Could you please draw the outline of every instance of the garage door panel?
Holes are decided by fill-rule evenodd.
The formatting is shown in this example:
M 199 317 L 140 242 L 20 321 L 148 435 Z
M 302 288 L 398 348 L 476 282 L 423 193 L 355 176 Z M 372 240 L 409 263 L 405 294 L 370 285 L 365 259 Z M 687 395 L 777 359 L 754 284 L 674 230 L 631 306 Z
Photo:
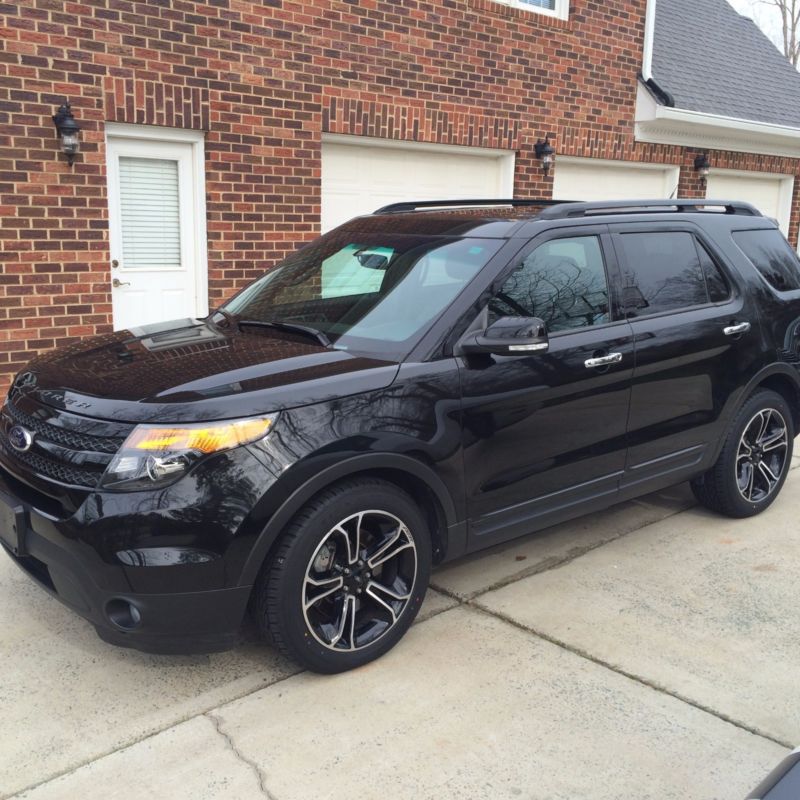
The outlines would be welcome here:
M 787 234 L 788 228 L 793 180 L 793 176 L 777 176 L 773 175 L 730 173 L 715 170 L 707 177 L 707 186 L 706 197 L 711 199 L 744 201 L 753 205 L 764 215 L 778 220 L 782 231 Z
M 360 214 L 370 213 L 382 205 L 405 200 L 480 198 L 500 198 L 510 193 L 506 186 L 509 162 L 513 155 L 487 154 L 476 148 L 473 153 L 461 150 L 457 153 L 391 146 L 322 142 L 322 231 L 327 230 Z
M 572 159 L 563 158 L 557 159 L 554 169 L 554 199 L 592 201 L 667 198 L 671 196 L 677 187 L 678 168 L 670 166 L 643 166 L 635 162 L 616 161 L 612 162 L 587 159 Z

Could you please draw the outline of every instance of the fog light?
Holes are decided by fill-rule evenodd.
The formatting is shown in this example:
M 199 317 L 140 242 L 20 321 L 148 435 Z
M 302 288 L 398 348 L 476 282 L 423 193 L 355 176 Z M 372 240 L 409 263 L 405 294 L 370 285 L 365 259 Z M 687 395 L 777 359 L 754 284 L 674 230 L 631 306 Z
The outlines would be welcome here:
M 137 607 L 128 601 L 121 598 L 114 598 L 106 604 L 106 614 L 109 619 L 114 625 L 123 630 L 133 630 L 141 623 L 141 613 Z

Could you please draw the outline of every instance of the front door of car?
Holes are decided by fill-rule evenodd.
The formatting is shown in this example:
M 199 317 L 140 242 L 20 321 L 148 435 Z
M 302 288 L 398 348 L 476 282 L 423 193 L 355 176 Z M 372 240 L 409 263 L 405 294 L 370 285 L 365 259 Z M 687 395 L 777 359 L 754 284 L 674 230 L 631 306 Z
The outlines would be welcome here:
M 712 241 L 690 223 L 630 223 L 610 226 L 621 273 L 624 309 L 634 332 L 636 362 L 632 385 L 628 460 L 622 484 L 623 496 L 636 496 L 645 482 L 653 488 L 679 481 L 684 473 L 694 472 L 718 441 L 720 416 L 727 400 L 756 370 L 761 352 L 757 311 L 749 294 L 740 291 Z
M 463 435 L 465 487 L 473 550 L 541 527 L 571 515 L 578 503 L 588 509 L 608 504 L 617 491 L 626 456 L 625 438 L 633 363 L 632 327 L 621 315 L 615 290 L 616 263 L 605 225 L 551 231 L 536 238 L 518 255 L 510 272 L 497 280 L 496 289 L 478 324 L 482 326 L 506 316 L 539 317 L 547 324 L 549 350 L 513 357 L 490 355 L 466 355 L 459 358 L 463 403 Z

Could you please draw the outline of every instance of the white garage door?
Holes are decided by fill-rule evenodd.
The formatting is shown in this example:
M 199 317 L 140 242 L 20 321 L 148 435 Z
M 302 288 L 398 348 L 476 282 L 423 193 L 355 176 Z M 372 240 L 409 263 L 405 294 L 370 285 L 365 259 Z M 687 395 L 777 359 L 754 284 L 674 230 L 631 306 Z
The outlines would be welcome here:
M 765 215 L 778 220 L 781 230 L 787 236 L 791 209 L 791 202 L 794 180 L 792 176 L 748 172 L 719 170 L 713 169 L 707 179 L 707 188 L 706 197 L 713 199 L 728 200 L 741 200 L 751 203 Z
M 557 157 L 554 166 L 554 184 L 553 197 L 557 199 L 590 201 L 669 198 L 675 192 L 679 177 L 679 168 L 674 166 L 642 164 L 633 162 L 563 157 Z
M 369 213 L 390 202 L 413 200 L 511 197 L 513 193 L 514 152 L 478 148 L 444 147 L 434 148 L 406 143 L 399 144 L 361 137 L 335 137 L 324 138 L 322 146 L 322 230 L 326 231 L 357 215 Z

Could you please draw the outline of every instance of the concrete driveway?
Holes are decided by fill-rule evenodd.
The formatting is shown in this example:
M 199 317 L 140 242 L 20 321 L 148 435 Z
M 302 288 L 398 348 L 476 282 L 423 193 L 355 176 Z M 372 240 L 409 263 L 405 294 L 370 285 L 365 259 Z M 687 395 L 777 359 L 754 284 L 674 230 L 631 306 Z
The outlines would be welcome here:
M 793 471 L 780 499 L 760 518 L 734 522 L 695 508 L 685 485 L 545 531 L 438 570 L 419 621 L 393 653 L 360 670 L 329 678 L 306 673 L 253 639 L 230 653 L 198 657 L 148 656 L 103 644 L 90 627 L 32 584 L 4 556 L 0 566 L 0 796 L 36 799 L 269 798 L 276 800 L 396 798 L 637 798 L 742 798 L 800 738 L 800 616 L 794 611 L 800 577 L 800 471 Z

